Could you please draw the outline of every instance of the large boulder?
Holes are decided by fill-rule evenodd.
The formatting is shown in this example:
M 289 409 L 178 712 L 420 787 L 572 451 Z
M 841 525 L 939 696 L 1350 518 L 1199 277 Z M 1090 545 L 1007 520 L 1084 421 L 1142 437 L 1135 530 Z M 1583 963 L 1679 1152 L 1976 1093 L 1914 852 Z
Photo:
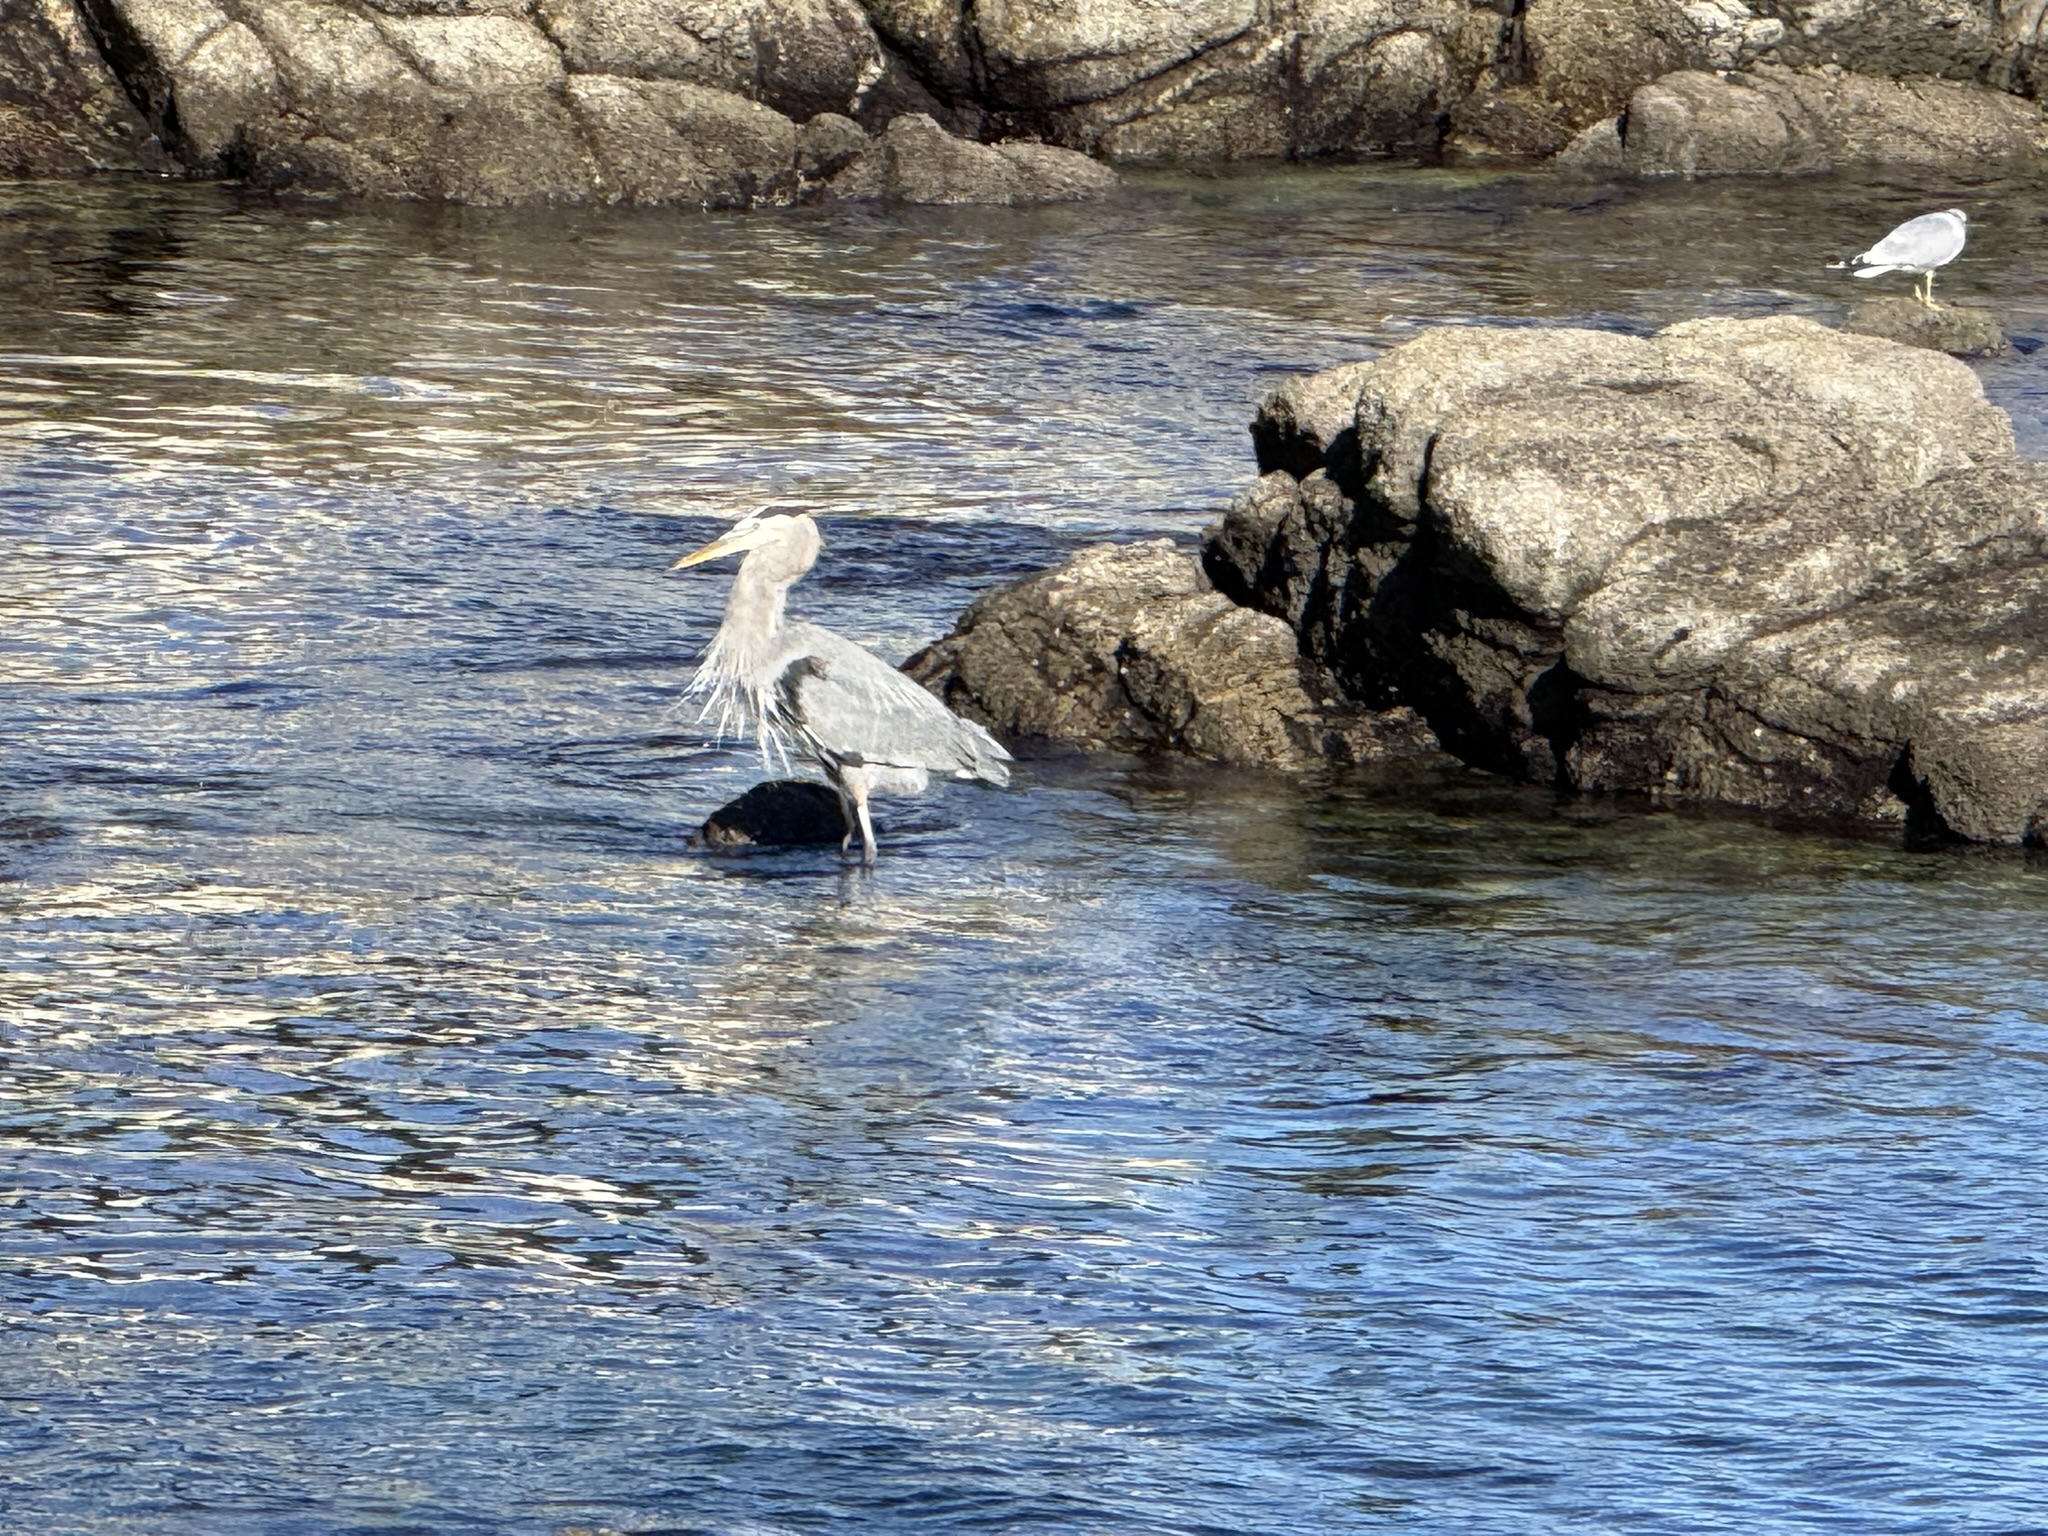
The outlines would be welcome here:
M 1208 536 L 1203 561 L 1218 590 L 1288 622 L 1302 647 L 1360 705 L 1415 707 L 1451 751 L 1479 766 L 1557 784 L 1856 817 L 1910 809 L 1926 828 L 1994 841 L 2038 839 L 2048 795 L 2048 646 L 2038 625 L 2048 587 L 2048 471 L 2016 459 L 2010 425 L 1965 365 L 1930 351 L 1782 318 L 1686 322 L 1647 339 L 1594 331 L 1464 328 L 1432 332 L 1370 364 L 1293 387 L 1270 404 L 1255 435 L 1266 473 Z M 1349 431 L 1332 401 L 1355 391 Z
M 76 10 L 65 0 L 0 0 L 0 178 L 43 178 L 112 170 L 155 170 L 167 167 L 168 159 L 99 52 Z
M 1863 165 L 1950 167 L 2035 157 L 2048 143 L 2048 127 L 2038 104 L 1983 86 L 1933 79 L 1893 81 L 1826 68 L 1808 71 L 1762 65 L 1744 73 L 1675 72 L 1635 90 L 1625 113 L 1587 128 L 1559 158 L 1563 166 L 1584 171 L 1643 176 L 1693 176 L 1821 171 Z
M 1377 716 L 1339 708 L 1298 653 L 1294 633 L 1284 624 L 1211 591 L 1195 558 L 1164 539 L 1138 545 L 1089 547 L 1061 566 L 981 597 L 947 638 L 911 659 L 905 668 L 958 712 L 1011 739 L 1040 739 L 1086 750 L 1173 751 L 1221 762 L 1280 769 L 1435 753 L 1435 743 L 1412 714 Z

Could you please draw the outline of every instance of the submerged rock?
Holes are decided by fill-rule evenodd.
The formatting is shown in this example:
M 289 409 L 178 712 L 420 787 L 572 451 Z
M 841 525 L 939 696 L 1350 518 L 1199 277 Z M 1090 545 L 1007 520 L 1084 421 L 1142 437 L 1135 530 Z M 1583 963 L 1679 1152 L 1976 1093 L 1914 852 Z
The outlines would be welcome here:
M 1431 332 L 1374 363 L 1294 385 L 1269 404 L 1254 435 L 1268 470 L 1206 540 L 1204 562 L 1218 589 L 1288 622 L 1303 649 L 1360 705 L 1413 707 L 1467 763 L 1572 789 L 1628 791 L 1822 815 L 1914 815 L 1922 829 L 2000 843 L 2041 839 L 2048 796 L 2048 469 L 2017 459 L 2010 425 L 1965 365 L 1933 352 L 1781 318 L 1686 322 L 1647 339 L 1581 330 L 1462 328 Z M 1354 391 L 1353 433 L 1334 432 L 1329 398 Z
M 703 824 L 700 835 L 706 845 L 719 848 L 750 846 L 808 846 L 840 843 L 846 834 L 846 824 L 838 793 L 828 785 L 810 780 L 778 780 L 755 785 L 737 799 L 718 809 Z
M 1851 311 L 1843 326 L 1845 330 L 1945 352 L 1957 357 L 1972 358 L 2006 355 L 2013 350 L 2012 343 L 1993 316 L 1982 309 L 1941 305 L 1932 308 L 1906 296 L 1888 296 L 1862 301 Z
M 1215 761 L 1284 769 L 1435 753 L 1427 728 L 1406 711 L 1384 716 L 1342 708 L 1301 659 L 1292 630 L 1278 620 L 1234 603 L 1210 589 L 1194 557 L 1164 539 L 1136 545 L 1091 547 L 1061 566 L 986 595 L 969 609 L 951 635 L 908 662 L 905 668 L 958 712 L 1009 738 L 1035 738 L 1089 750 L 1172 750 Z

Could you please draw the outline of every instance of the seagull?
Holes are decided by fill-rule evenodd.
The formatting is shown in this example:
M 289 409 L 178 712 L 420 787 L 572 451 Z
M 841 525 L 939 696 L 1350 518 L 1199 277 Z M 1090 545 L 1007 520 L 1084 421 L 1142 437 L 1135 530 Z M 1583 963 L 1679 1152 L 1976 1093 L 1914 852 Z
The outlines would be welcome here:
M 744 516 L 712 542 L 674 562 L 676 570 L 743 553 L 722 623 L 690 688 L 719 712 L 721 727 L 735 716 L 751 718 L 765 759 L 798 749 L 815 758 L 840 798 L 846 826 L 843 852 L 860 836 L 863 865 L 873 865 L 877 850 L 868 805 L 871 793 L 921 793 L 934 773 L 997 785 L 1008 783 L 1010 754 L 979 725 L 957 716 L 940 700 L 870 651 L 819 625 L 784 621 L 785 600 L 791 587 L 813 567 L 823 544 L 812 517 L 763 509 Z
M 1899 270 L 1919 274 L 1924 283 L 1915 290 L 1923 305 L 1932 308 L 1933 271 L 1951 261 L 1963 250 L 1967 235 L 1967 217 L 1962 209 L 1950 209 L 1919 216 L 1899 225 L 1866 252 L 1830 266 L 1850 269 L 1856 278 L 1871 278 Z

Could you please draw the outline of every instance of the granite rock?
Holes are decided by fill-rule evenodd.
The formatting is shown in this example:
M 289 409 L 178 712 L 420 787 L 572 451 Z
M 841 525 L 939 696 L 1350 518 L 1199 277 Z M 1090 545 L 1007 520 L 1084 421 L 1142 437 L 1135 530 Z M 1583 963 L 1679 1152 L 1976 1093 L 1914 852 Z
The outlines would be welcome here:
M 969 609 L 951 635 L 911 660 L 906 668 L 958 712 L 1009 739 L 1039 739 L 1085 750 L 1170 751 L 1237 765 L 1296 770 L 1321 764 L 1435 755 L 1435 741 L 1411 713 L 1382 715 L 1341 708 L 1318 692 L 1323 686 L 1298 653 L 1293 631 L 1270 616 L 1238 605 L 1209 588 L 1196 559 L 1166 539 L 1135 545 L 1090 547 L 1061 566 L 984 596 Z
M 1647 339 L 1593 331 L 1461 328 L 1432 332 L 1372 363 L 1292 385 L 1267 406 L 1255 431 L 1265 472 L 1206 538 L 1203 563 L 1218 591 L 1286 622 L 1304 652 L 1360 707 L 1413 707 L 1448 749 L 1472 765 L 1580 791 L 1621 791 L 1823 816 L 1909 819 L 1924 833 L 1999 842 L 2040 841 L 2048 789 L 2048 469 L 2017 458 L 2010 425 L 1964 364 L 1929 350 L 1783 318 L 1686 322 Z M 1354 397 L 1353 434 L 1332 430 L 1342 396 Z

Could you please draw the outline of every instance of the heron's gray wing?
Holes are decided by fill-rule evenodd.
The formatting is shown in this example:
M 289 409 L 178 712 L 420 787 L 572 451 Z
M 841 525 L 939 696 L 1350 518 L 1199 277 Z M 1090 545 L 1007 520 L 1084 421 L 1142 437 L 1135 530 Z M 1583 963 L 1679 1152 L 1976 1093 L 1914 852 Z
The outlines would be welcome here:
M 1911 268 L 1931 268 L 1946 264 L 1962 250 L 1966 237 L 1965 227 L 1954 217 L 1945 212 L 1918 216 L 1898 226 L 1856 260 L 1863 264 Z
M 932 694 L 864 648 L 818 625 L 788 625 L 786 658 L 777 687 L 780 714 L 829 762 L 913 768 L 1007 784 L 1009 754 L 981 727 L 954 714 Z

